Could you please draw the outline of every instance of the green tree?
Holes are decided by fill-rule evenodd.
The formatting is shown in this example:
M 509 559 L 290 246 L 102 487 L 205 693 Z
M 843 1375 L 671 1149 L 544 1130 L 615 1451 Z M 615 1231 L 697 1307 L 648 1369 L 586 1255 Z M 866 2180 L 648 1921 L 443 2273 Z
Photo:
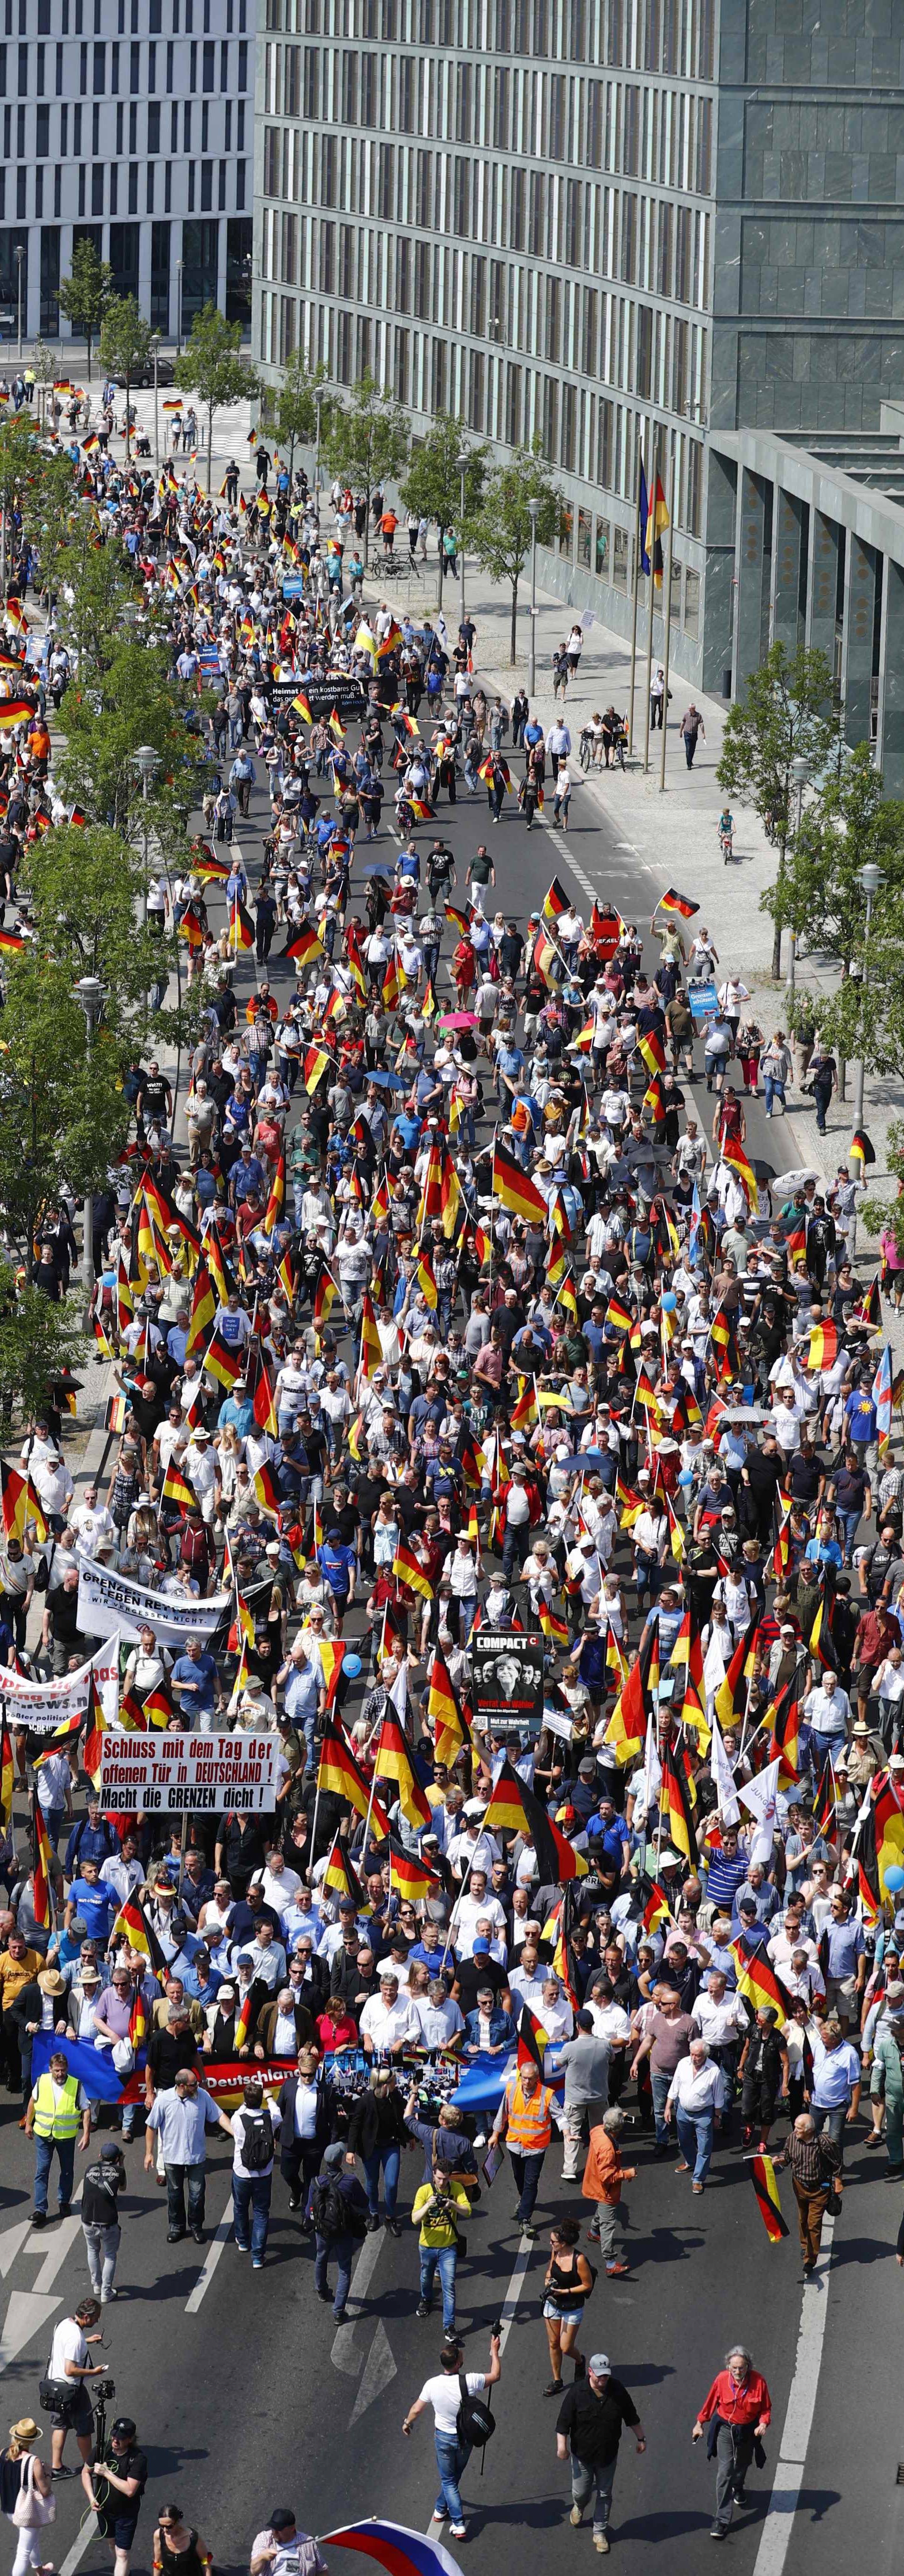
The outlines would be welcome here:
M 351 404 L 338 404 L 331 423 L 327 451 L 330 471 L 364 490 L 369 498 L 375 486 L 400 475 L 409 453 L 411 435 L 403 407 L 390 392 L 381 390 L 368 370 L 353 387 Z M 365 521 L 365 564 L 368 558 L 369 514 Z
M 442 607 L 444 563 L 444 534 L 461 522 L 461 476 L 458 458 L 467 452 L 468 460 L 465 472 L 465 521 L 476 516 L 481 508 L 486 472 L 487 446 L 465 450 L 466 426 L 460 419 L 440 415 L 413 450 L 405 477 L 400 487 L 402 503 L 408 512 L 436 523 L 439 539 L 438 606 Z
M 792 655 L 779 641 L 772 646 L 762 666 L 748 678 L 744 696 L 734 701 L 726 716 L 722 751 L 716 772 L 717 782 L 727 796 L 754 808 L 778 851 L 778 867 L 772 971 L 777 980 L 781 970 L 783 887 L 792 816 L 792 763 L 806 759 L 811 776 L 821 778 L 839 744 L 839 724 L 831 665 L 823 652 L 799 646 Z
M 861 1203 L 859 1214 L 867 1233 L 874 1238 L 887 1230 L 893 1235 L 898 1253 L 904 1258 L 904 1124 L 898 1121 L 890 1123 L 885 1151 L 885 1159 L 888 1171 L 897 1182 L 897 1198 L 892 1202 L 870 1197 Z
M 463 535 L 482 569 L 492 580 L 509 584 L 511 599 L 510 662 L 515 665 L 519 582 L 532 548 L 532 518 L 528 503 L 533 499 L 541 503 L 537 518 L 537 542 L 542 545 L 553 544 L 562 498 L 548 476 L 542 458 L 542 445 L 538 436 L 532 448 L 516 450 L 509 463 L 491 472 L 480 507 L 468 521 Z
M 150 360 L 151 326 L 141 313 L 136 298 L 131 295 L 111 299 L 106 306 L 100 330 L 100 354 L 103 366 L 109 374 L 124 384 L 126 405 L 126 457 L 130 455 L 130 427 L 129 412 L 132 384 L 145 373 Z
M 79 1328 L 75 1300 L 54 1305 L 27 1283 L 18 1280 L 10 1261 L 0 1258 L 0 1439 L 7 1444 L 16 1425 L 24 1429 L 47 1404 L 49 1390 L 65 1367 L 77 1372 L 89 1349 Z
M 884 798 L 882 774 L 872 764 L 870 745 L 863 743 L 850 750 L 842 745 L 788 843 L 784 873 L 761 895 L 761 908 L 771 914 L 779 929 L 790 928 L 802 942 L 838 963 L 844 981 L 861 951 L 865 919 L 865 897 L 858 878 L 865 863 L 877 864 L 883 872 L 886 892 L 904 884 L 904 808 Z
M 195 315 L 190 336 L 183 353 L 176 363 L 175 379 L 181 389 L 195 394 L 207 414 L 207 493 L 211 487 L 213 421 L 215 412 L 254 397 L 258 389 L 258 374 L 240 354 L 241 324 L 230 324 L 211 300 Z
M 326 397 L 324 389 L 329 381 L 328 369 L 322 360 L 310 369 L 303 349 L 297 346 L 288 360 L 280 388 L 261 388 L 262 413 L 268 427 L 276 437 L 280 451 L 288 450 L 288 469 L 291 478 L 294 473 L 295 446 L 317 446 L 319 416 L 320 434 L 328 436 L 336 402 Z
M 84 334 L 87 350 L 87 381 L 91 383 L 92 349 L 114 297 L 113 270 L 109 263 L 103 260 L 90 237 L 75 241 L 72 251 L 70 275 L 60 281 L 58 296 L 60 307 L 75 331 Z

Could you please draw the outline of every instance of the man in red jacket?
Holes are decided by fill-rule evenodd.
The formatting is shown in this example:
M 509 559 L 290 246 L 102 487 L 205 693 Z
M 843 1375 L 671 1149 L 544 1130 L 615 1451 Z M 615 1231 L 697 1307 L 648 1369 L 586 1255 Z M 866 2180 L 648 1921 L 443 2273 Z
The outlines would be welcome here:
M 764 2378 L 752 2368 L 751 2358 L 743 2348 L 733 2348 L 726 2354 L 725 2368 L 716 2376 L 693 2426 L 692 2440 L 701 2439 L 705 2423 L 712 2423 L 715 2438 L 710 2436 L 709 2456 L 715 2455 L 717 2461 L 715 2518 L 709 2534 L 713 2539 L 724 2540 L 731 2526 L 733 2502 L 745 2503 L 744 2480 L 752 2458 L 755 2441 L 764 2433 L 771 2419 L 771 2398 Z

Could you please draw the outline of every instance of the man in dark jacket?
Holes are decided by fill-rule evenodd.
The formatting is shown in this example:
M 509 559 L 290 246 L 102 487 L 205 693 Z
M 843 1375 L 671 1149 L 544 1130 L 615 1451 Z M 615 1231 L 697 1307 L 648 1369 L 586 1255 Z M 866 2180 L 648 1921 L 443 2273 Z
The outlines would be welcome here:
M 595 2542 L 602 2540 L 604 2555 L 608 2550 L 607 2530 L 621 2432 L 625 2424 L 634 2430 L 638 2454 L 646 2450 L 646 2438 L 629 2392 L 611 2373 L 609 2357 L 598 2352 L 589 2359 L 587 2378 L 572 2382 L 562 2404 L 556 2426 L 558 2459 L 565 2460 L 571 2450 L 572 2506 L 570 2520 L 576 2527 L 581 2523 L 585 2507 L 595 2493 L 593 2532 Z
M 356 2175 L 345 2166 L 345 2150 L 337 2141 L 325 2147 L 320 2172 L 309 2183 L 305 2207 L 305 2221 L 315 2231 L 315 2287 L 320 2301 L 330 2304 L 327 2268 L 331 2259 L 337 2262 L 337 2277 L 333 2309 L 335 2323 L 344 2323 L 355 2246 L 366 2233 L 367 2199 Z M 341 2214 L 344 2223 L 338 2227 L 335 2222 Z
M 321 2072 L 317 2047 L 307 2046 L 299 2050 L 297 2073 L 287 2078 L 280 2091 L 278 2107 L 283 2119 L 280 2135 L 280 2169 L 288 2185 L 290 2210 L 298 2209 L 319 2166 L 325 2147 L 334 2141 L 337 2127 L 337 2099 L 334 2085 Z M 304 2227 L 308 2231 L 311 2223 L 305 2218 Z

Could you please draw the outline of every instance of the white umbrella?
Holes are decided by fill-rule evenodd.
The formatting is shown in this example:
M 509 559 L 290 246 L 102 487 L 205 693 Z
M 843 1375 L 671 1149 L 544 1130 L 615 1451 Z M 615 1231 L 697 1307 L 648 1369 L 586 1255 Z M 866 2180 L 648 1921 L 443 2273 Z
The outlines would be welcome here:
M 775 1177 L 769 1184 L 770 1190 L 774 1193 L 792 1194 L 810 1182 L 825 1182 L 825 1176 L 811 1166 L 797 1170 L 793 1170 Z

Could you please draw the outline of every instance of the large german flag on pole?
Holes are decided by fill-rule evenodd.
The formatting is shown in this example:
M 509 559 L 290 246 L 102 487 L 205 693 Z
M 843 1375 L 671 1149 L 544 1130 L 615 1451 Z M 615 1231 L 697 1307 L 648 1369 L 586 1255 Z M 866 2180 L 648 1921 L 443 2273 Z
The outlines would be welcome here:
M 137 1899 L 130 1896 L 121 1908 L 113 1924 L 110 1937 L 110 1946 L 119 1940 L 146 1957 L 150 1969 L 156 1974 L 162 1973 L 166 1964 L 162 1948 Z
M 46 1930 L 52 1928 L 54 1920 L 53 1891 L 53 1864 L 50 1844 L 39 1800 L 35 1790 L 32 1800 L 33 1893 L 32 1901 L 35 1923 Z
M 525 2002 L 518 2023 L 517 2048 L 517 2063 L 519 2067 L 531 2064 L 542 2078 L 544 2071 L 544 2053 L 548 2044 L 548 2036 L 541 2023 Z
M 441 1881 L 438 1875 L 426 1866 L 416 1855 L 407 1851 L 391 1832 L 389 1838 L 390 1888 L 410 1900 L 418 1900 L 441 1892 Z
M 714 1704 L 715 1710 L 723 1729 L 742 1722 L 746 1711 L 749 1683 L 753 1673 L 759 1624 L 758 1613 L 754 1613 L 743 1636 L 736 1645 L 722 1681 L 715 1693 Z
M 672 1748 L 667 1746 L 662 1752 L 659 1803 L 665 1829 L 673 1846 L 696 1869 L 699 1865 L 699 1854 L 686 1775 Z
M 758 2154 L 751 2161 L 751 2177 L 758 2205 L 770 2242 L 776 2243 L 789 2234 L 788 2225 L 782 2213 L 773 2157 L 766 2154 Z
M 547 1204 L 541 1192 L 514 1158 L 497 1141 L 494 1148 L 492 1164 L 492 1191 L 501 1201 L 508 1211 L 527 1223 L 536 1223 L 545 1229 L 548 1215 Z
M 372 1910 L 349 1856 L 347 1846 L 338 1833 L 329 1854 L 323 1874 L 322 1884 L 331 1888 L 338 1896 L 351 1898 L 362 1916 L 370 1915 Z
M 857 1827 L 854 1852 L 862 1920 L 867 1927 L 875 1925 L 881 1914 L 882 1904 L 874 1807 L 871 1802 Z M 835 1824 L 834 1776 L 832 1776 L 832 1830 Z M 825 1776 L 820 1789 L 822 1800 L 826 1803 Z M 827 1773 L 832 1768 L 830 1755 L 825 1766 Z
M 392 1564 L 392 1573 L 398 1582 L 427 1602 L 433 1600 L 433 1587 L 414 1549 L 404 1540 L 400 1538 Z
M 29 1522 L 33 1522 L 38 1539 L 43 1543 L 48 1538 L 48 1526 L 32 1478 L 0 1460 L 0 1506 L 5 1535 L 24 1542 Z
M 445 1660 L 437 1649 L 431 1669 L 428 1696 L 428 1716 L 434 1727 L 434 1749 L 437 1763 L 449 1767 L 470 1739 Z
M 753 2012 L 769 2005 L 775 2012 L 778 2028 L 783 2030 L 791 2000 L 787 1991 L 778 1978 L 764 1950 L 755 1944 L 747 1934 L 742 1934 L 730 1945 L 735 1959 L 738 1990 Z
M 797 1783 L 800 1776 L 800 1733 L 803 1703 L 806 1687 L 806 1666 L 802 1662 L 766 1714 L 773 1730 L 766 1761 L 771 1761 L 778 1757 L 780 1762 L 779 1784 Z
M 524 1833 L 533 1842 L 541 1884 L 557 1884 L 588 1874 L 589 1863 L 559 1830 L 540 1801 L 519 1777 L 506 1754 L 495 1780 L 484 1819 L 485 1829 L 489 1832 L 498 1829 Z
M 398 1719 L 387 1712 L 383 1716 L 374 1761 L 375 1777 L 379 1780 L 389 1780 L 397 1786 L 400 1807 L 408 1823 L 416 1830 L 430 1825 L 432 1812 L 424 1791 L 416 1777 L 410 1748 Z
M 317 1779 L 317 1793 L 328 1791 L 347 1801 L 361 1815 L 366 1817 L 370 1803 L 370 1785 L 358 1764 L 337 1722 L 327 1714 L 324 1723 Z
M 252 2045 L 260 2012 L 269 1995 L 269 1988 L 264 1978 L 254 1977 L 251 1982 L 241 2002 L 236 2019 L 234 2033 L 234 2053 L 239 2054 Z

